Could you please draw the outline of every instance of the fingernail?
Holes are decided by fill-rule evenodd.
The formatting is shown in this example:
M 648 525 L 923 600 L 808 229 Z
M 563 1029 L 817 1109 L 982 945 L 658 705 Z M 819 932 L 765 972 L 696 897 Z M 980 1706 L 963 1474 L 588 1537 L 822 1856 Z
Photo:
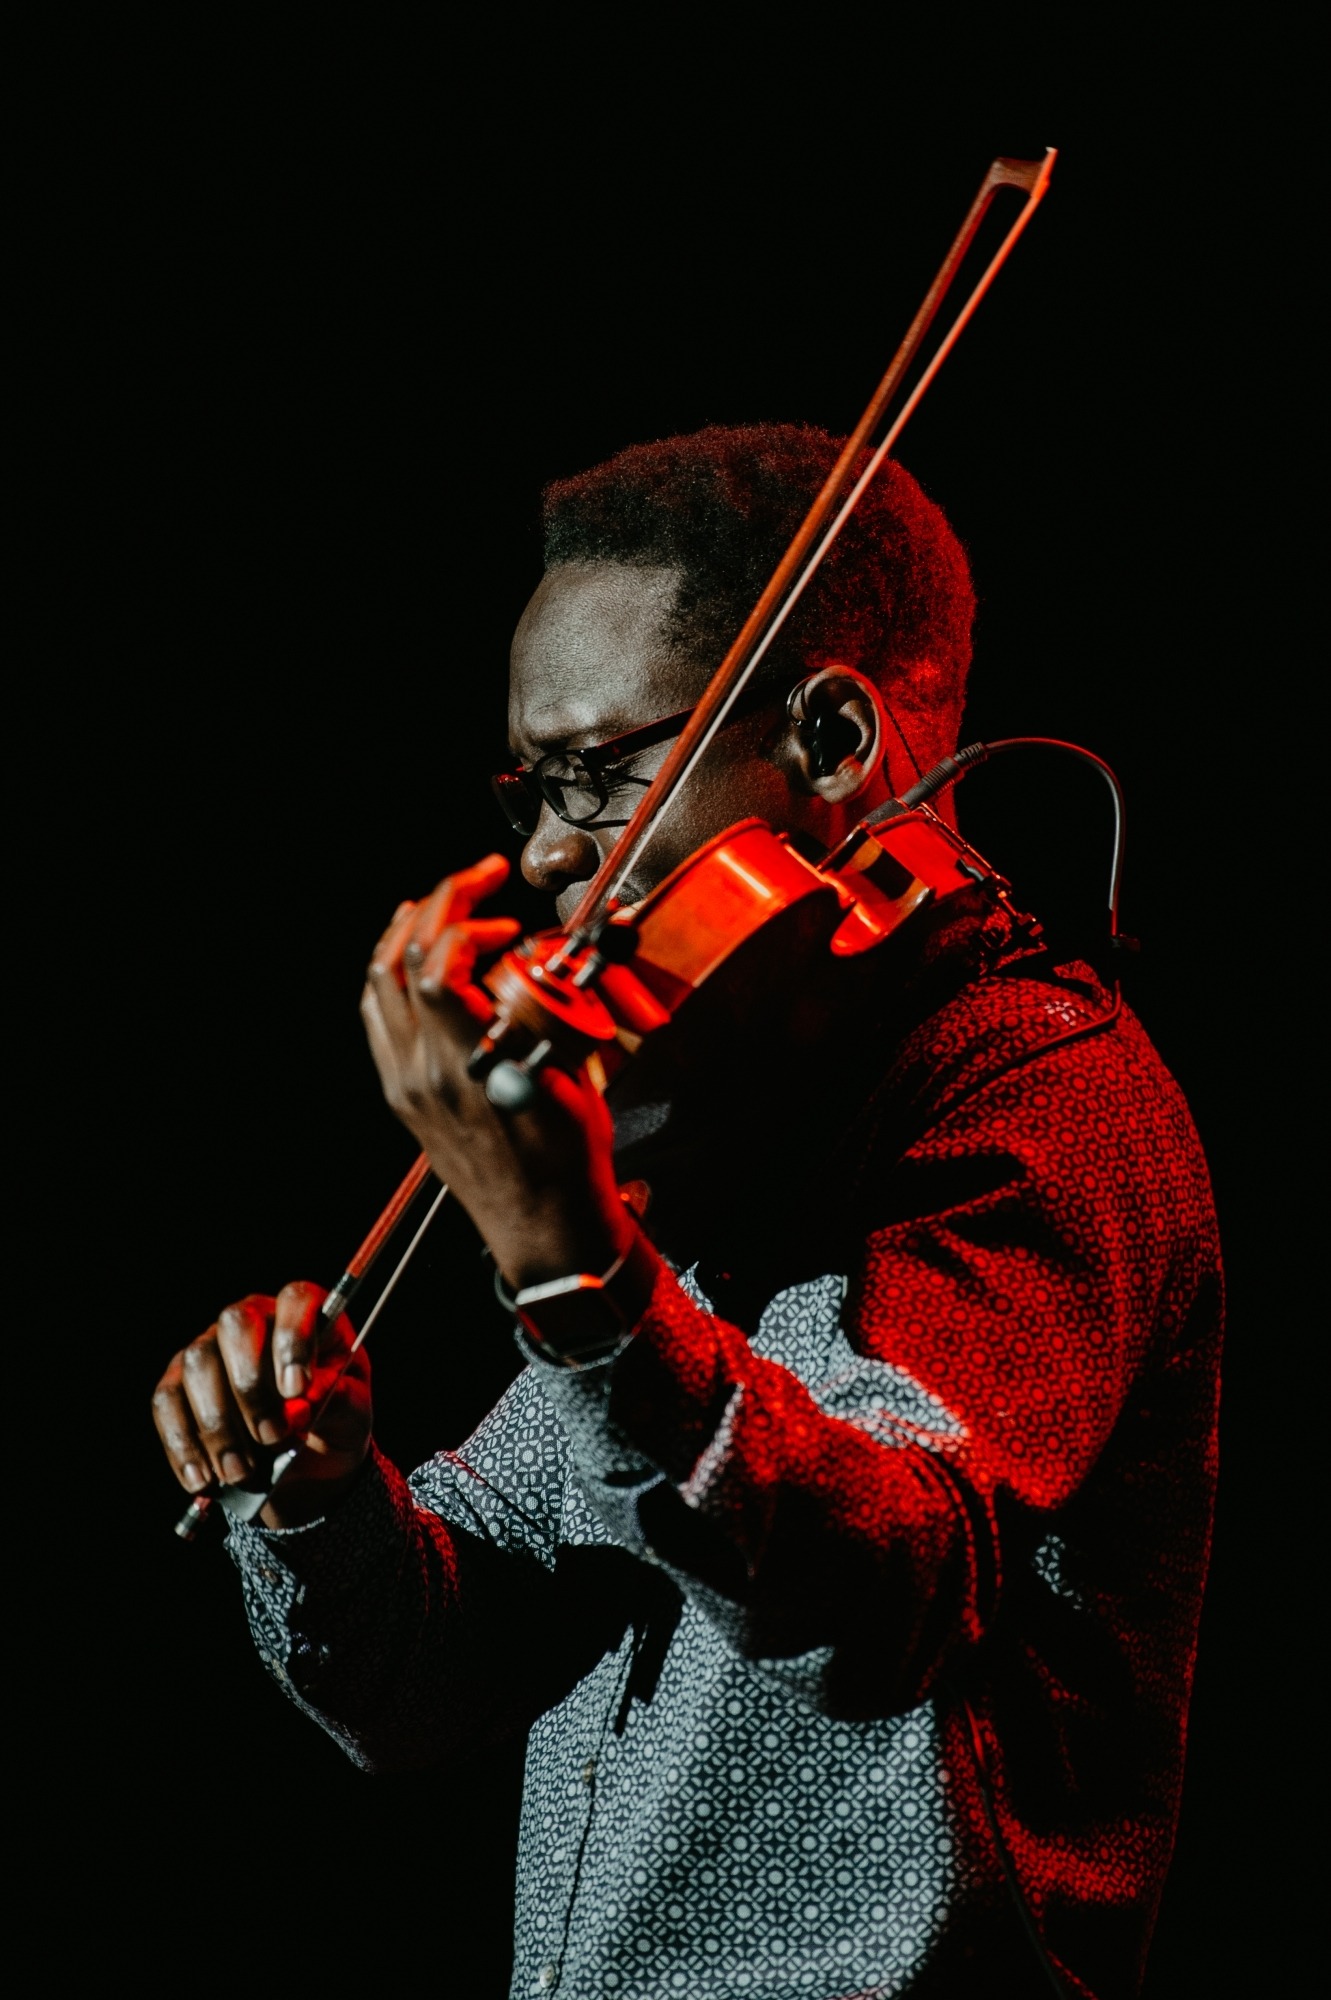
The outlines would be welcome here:
M 274 1445 L 280 1442 L 282 1434 L 278 1427 L 271 1419 L 263 1418 L 259 1422 L 257 1428 L 259 1438 L 265 1445 Z
M 229 1450 L 223 1453 L 221 1460 L 221 1468 L 224 1479 L 229 1483 L 237 1483 L 245 1479 L 248 1473 L 248 1468 L 245 1462 L 235 1450 Z
M 302 1396 L 309 1385 L 309 1377 L 304 1367 L 298 1364 L 290 1363 L 283 1368 L 280 1380 L 280 1385 L 283 1395 L 288 1398 Z
M 207 1482 L 205 1474 L 197 1464 L 190 1462 L 183 1465 L 181 1469 L 181 1476 L 184 1483 L 190 1491 L 199 1491 Z

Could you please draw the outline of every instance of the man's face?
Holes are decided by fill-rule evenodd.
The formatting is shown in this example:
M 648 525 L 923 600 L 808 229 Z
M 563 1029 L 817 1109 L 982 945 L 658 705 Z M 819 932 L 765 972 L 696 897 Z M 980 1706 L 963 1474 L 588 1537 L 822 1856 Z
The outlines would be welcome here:
M 513 754 L 527 765 L 551 751 L 599 744 L 693 705 L 713 670 L 680 659 L 669 647 L 663 631 L 680 580 L 677 571 L 598 562 L 562 565 L 546 574 L 519 621 L 511 650 L 509 724 Z M 723 729 L 636 864 L 624 899 L 637 901 L 683 859 L 725 827 L 754 814 L 786 830 L 807 819 L 809 802 L 791 789 L 783 749 L 788 732 L 783 704 L 776 696 L 772 703 Z M 621 828 L 574 827 L 547 806 L 523 851 L 522 870 L 528 882 L 555 895 L 560 919 L 566 921 Z M 670 750 L 668 741 L 640 753 L 623 770 L 634 778 L 651 778 Z M 635 785 L 611 802 L 609 817 L 625 820 L 643 794 Z

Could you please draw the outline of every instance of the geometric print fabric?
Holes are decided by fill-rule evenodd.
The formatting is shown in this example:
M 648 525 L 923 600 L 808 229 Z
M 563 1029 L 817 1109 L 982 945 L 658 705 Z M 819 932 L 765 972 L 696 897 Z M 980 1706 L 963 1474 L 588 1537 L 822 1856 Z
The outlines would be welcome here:
M 1053 1954 L 1102 1999 L 1133 1991 L 1173 1832 L 1190 1668 L 1209 1536 L 1220 1310 L 1218 1250 L 1204 1164 L 1178 1091 L 1126 1008 L 1113 1028 L 1022 1066 L 1028 1048 L 1105 1005 L 1093 982 L 988 979 L 958 995 L 898 1056 L 882 1116 L 908 1149 L 883 1180 L 886 1225 L 866 1236 L 860 1268 L 793 1283 L 771 1298 L 748 1339 L 709 1312 L 694 1283 L 667 1277 L 624 1357 L 578 1375 L 529 1365 L 467 1443 L 403 1479 L 376 1453 L 362 1482 L 328 1521 L 287 1533 L 234 1525 L 229 1536 L 261 1656 L 288 1693 L 366 1767 L 434 1757 L 483 1730 L 528 1730 L 512 1992 L 642 2000 L 739 1994 L 770 2000 L 921 1993 L 958 1939 L 1020 1932 L 1007 1902 L 949 1675 L 968 1672 L 1004 1841 Z M 575 1555 L 673 1583 L 678 1613 L 649 1685 L 636 1685 L 644 1636 L 631 1605 L 533 1707 L 530 1666 L 557 1650 L 557 1585 Z M 782 1616 L 843 1559 L 856 1588 L 899 1608 L 913 1650 L 896 1679 L 883 1653 L 877 1712 L 864 1713 L 865 1661 L 848 1704 L 835 1645 L 764 1646 L 761 1617 Z M 719 1527 L 747 1564 L 759 1617 L 648 1532 L 661 1493 Z M 793 1499 L 816 1539 L 794 1553 L 779 1510 Z M 946 1992 L 990 1991 L 974 1970 Z M 932 1210 L 918 1189 L 953 1188 Z

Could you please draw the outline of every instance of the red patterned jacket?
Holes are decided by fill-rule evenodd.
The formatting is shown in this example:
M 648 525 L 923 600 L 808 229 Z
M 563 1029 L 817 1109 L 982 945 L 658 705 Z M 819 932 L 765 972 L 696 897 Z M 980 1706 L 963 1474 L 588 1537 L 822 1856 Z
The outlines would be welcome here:
M 967 1995 L 1046 1990 L 1024 1924 L 1033 1923 L 1069 1991 L 1114 2000 L 1135 1992 L 1173 1840 L 1214 1484 L 1221 1292 L 1216 1226 L 1205 1166 L 1183 1099 L 1133 1016 L 1082 967 L 1054 974 L 1036 957 L 975 976 L 903 1036 L 871 1101 L 782 1202 L 778 1149 L 708 1195 L 734 1251 L 681 1279 L 662 1263 L 646 1317 L 614 1362 L 574 1374 L 533 1362 L 470 1441 L 404 1480 L 381 1459 L 330 1522 L 286 1535 L 232 1530 L 261 1652 L 288 1691 L 366 1765 L 419 1761 L 506 1731 L 530 1728 L 513 1992 Z

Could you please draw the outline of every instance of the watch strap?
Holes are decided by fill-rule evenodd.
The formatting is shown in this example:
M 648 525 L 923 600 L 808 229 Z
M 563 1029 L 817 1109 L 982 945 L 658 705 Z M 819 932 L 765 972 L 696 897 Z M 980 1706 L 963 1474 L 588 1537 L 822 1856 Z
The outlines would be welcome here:
M 657 1254 L 641 1230 L 635 1227 L 628 1247 L 604 1274 L 576 1273 L 508 1293 L 496 1272 L 496 1290 L 502 1302 L 512 1311 L 537 1356 L 553 1365 L 575 1368 L 609 1360 L 628 1343 L 651 1298 L 659 1264 Z

